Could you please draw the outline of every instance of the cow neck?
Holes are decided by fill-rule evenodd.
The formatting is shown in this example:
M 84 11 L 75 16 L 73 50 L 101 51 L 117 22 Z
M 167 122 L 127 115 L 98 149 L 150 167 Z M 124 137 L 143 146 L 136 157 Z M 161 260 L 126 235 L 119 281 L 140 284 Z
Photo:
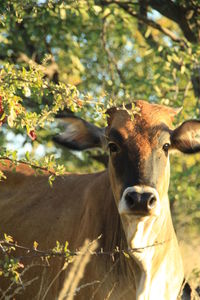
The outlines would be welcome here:
M 116 249 L 127 249 L 127 245 L 125 235 L 122 226 L 120 218 L 114 198 L 112 191 L 108 174 L 106 169 L 102 175 L 101 182 L 100 184 L 97 178 L 96 186 L 97 186 L 96 190 L 101 185 L 105 186 L 104 187 L 100 197 L 101 200 L 96 197 L 95 209 L 97 210 L 97 214 L 99 215 L 100 219 L 100 225 L 99 232 L 102 236 L 101 240 L 101 246 L 105 252 L 111 253 L 112 256 Z M 103 214 L 99 213 L 98 212 L 102 212 Z
M 112 269 L 112 273 L 109 275 L 119 279 L 117 280 L 120 282 L 124 282 L 124 286 L 128 290 L 135 290 L 135 279 L 134 270 L 139 270 L 139 269 L 133 258 L 129 255 L 127 242 L 120 216 L 116 205 L 109 178 L 108 171 L 106 170 L 104 175 L 105 183 L 105 194 L 103 199 L 106 213 L 105 213 L 101 229 L 102 235 L 101 246 L 106 255 L 104 256 L 107 262 L 107 268 L 108 270 Z
M 137 295 L 136 300 L 144 300 L 165 299 L 176 300 L 184 277 L 181 256 L 173 226 L 169 206 L 168 198 L 167 196 L 162 200 L 166 201 L 165 209 L 162 211 L 160 216 L 153 222 L 149 232 L 149 237 L 142 234 L 141 227 L 141 244 L 144 239 L 147 247 L 143 244 L 143 249 L 137 252 L 133 250 L 132 255 L 139 268 L 139 272 L 135 273 Z M 173 274 L 177 274 L 176 277 L 172 279 Z M 153 245 L 152 247 L 148 247 L 148 245 Z M 150 224 L 146 225 L 150 227 Z
M 98 252 L 101 248 L 105 255 L 101 254 L 99 259 L 106 259 L 109 266 L 113 265 L 113 259 L 117 262 L 116 266 L 112 271 L 114 276 L 118 276 L 119 280 L 126 279 L 134 281 L 131 285 L 136 286 L 137 294 L 137 300 L 141 300 L 168 299 L 172 300 L 177 298 L 183 279 L 182 263 L 177 241 L 172 223 L 168 200 L 167 196 L 163 199 L 166 203 L 165 207 L 159 217 L 149 226 L 148 221 L 146 225 L 149 230 L 149 235 L 144 236 L 140 227 L 141 236 L 137 235 L 137 242 L 133 248 L 144 248 L 139 251 L 130 251 L 132 257 L 126 258 L 122 252 L 127 252 L 128 247 L 122 223 L 115 202 L 111 187 L 107 170 L 100 173 L 94 174 L 93 180 L 88 190 L 85 194 L 85 201 L 83 207 L 83 214 L 80 226 L 80 237 L 87 232 L 92 234 L 86 235 L 92 240 L 101 235 L 99 242 L 99 247 Z M 172 274 L 177 274 L 172 283 Z M 118 253 L 115 252 L 116 249 L 120 249 Z

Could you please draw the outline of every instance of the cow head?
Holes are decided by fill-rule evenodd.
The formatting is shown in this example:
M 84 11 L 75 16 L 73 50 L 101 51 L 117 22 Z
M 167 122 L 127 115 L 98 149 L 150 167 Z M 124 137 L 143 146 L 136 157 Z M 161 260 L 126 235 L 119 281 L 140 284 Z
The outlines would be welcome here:
M 150 104 L 144 101 L 136 101 L 135 104 L 139 111 L 139 113 L 135 115 L 133 121 L 127 110 L 113 108 L 108 111 L 108 125 L 105 129 L 101 129 L 81 119 L 70 116 L 66 121 L 66 131 L 55 138 L 56 142 L 67 146 L 72 149 L 79 150 L 95 147 L 106 146 L 109 152 L 109 159 L 108 170 L 113 193 L 126 235 L 129 248 L 141 247 L 146 244 L 145 236 L 151 230 L 152 224 L 157 222 L 157 230 L 158 232 L 169 213 L 168 193 L 169 179 L 170 174 L 169 155 L 171 150 L 176 149 L 185 153 L 194 153 L 200 151 L 200 122 L 196 120 L 187 121 L 174 130 L 172 128 L 172 120 L 179 110 L 160 105 Z M 147 226 L 141 229 L 140 223 Z M 141 231 L 141 238 L 138 237 L 138 231 Z M 156 235 L 150 243 L 155 241 Z

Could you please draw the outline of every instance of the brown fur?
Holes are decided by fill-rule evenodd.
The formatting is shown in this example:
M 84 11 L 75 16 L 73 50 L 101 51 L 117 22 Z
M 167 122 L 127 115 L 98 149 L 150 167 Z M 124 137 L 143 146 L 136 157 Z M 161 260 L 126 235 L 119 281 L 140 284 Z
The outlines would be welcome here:
M 36 177 L 29 167 L 22 164 L 17 169 L 17 173 L 5 171 L 7 168 L 1 167 L 5 172 L 7 180 L 0 183 L 1 189 L 0 199 L 1 213 L 1 233 L 6 233 L 12 236 L 18 244 L 23 246 L 32 247 L 35 240 L 39 243 L 39 249 L 46 250 L 53 248 L 57 240 L 63 243 L 67 240 L 72 251 L 78 249 L 83 243 L 86 238 L 92 240 L 101 235 L 100 243 L 100 247 L 107 251 L 113 252 L 116 246 L 120 246 L 126 249 L 126 243 L 123 237 L 120 221 L 110 188 L 108 179 L 107 172 L 88 175 L 67 175 L 56 179 L 51 189 L 48 183 L 47 175 L 39 176 Z M 51 260 L 52 262 L 52 267 L 42 267 L 45 263 L 38 259 L 34 259 L 35 264 L 39 263 L 41 267 L 34 267 L 30 270 L 29 275 L 26 280 L 41 274 L 36 282 L 27 288 L 23 296 L 19 296 L 19 299 L 34 299 L 33 297 L 37 292 L 40 285 L 43 270 L 46 269 L 46 273 L 44 293 L 49 283 L 60 269 L 63 261 L 55 258 Z M 112 257 L 108 255 L 100 255 L 92 258 L 92 263 L 85 276 L 83 283 L 87 283 L 96 280 L 102 281 L 104 277 L 113 265 Z M 123 272 L 119 269 L 121 264 L 126 265 L 122 256 L 121 263 L 117 263 L 109 278 L 115 277 L 108 283 L 107 281 L 103 283 L 101 288 L 96 295 L 94 299 L 103 299 L 116 281 L 120 285 L 121 278 L 124 278 L 122 282 L 126 280 L 126 285 L 131 283 L 129 279 L 127 282 L 127 269 Z M 63 276 L 60 276 L 59 280 L 53 285 L 48 294 L 47 299 L 54 299 L 62 286 Z M 81 292 L 80 299 L 87 299 L 87 295 L 92 293 L 93 288 L 87 288 Z M 30 263 L 33 259 L 21 259 L 25 263 Z M 134 281 L 130 284 L 134 287 Z

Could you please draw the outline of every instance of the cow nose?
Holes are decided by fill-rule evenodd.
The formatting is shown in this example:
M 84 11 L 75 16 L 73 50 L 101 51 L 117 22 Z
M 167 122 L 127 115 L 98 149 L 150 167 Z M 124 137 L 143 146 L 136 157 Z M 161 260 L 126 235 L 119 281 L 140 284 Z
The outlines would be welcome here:
M 156 205 L 156 200 L 157 202 L 156 196 L 152 193 L 148 192 L 140 193 L 135 192 L 131 191 L 133 192 L 128 192 L 125 197 L 125 200 L 128 207 L 133 213 L 147 213 L 151 211 Z

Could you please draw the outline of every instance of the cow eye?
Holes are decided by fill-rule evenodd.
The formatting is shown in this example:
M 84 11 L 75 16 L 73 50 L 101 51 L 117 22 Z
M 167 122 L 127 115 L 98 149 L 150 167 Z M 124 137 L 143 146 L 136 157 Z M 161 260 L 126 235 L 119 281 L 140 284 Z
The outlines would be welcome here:
M 170 144 L 169 143 L 165 143 L 163 146 L 163 151 L 164 149 L 165 153 L 168 153 L 169 147 L 170 149 Z
M 110 152 L 114 153 L 119 152 L 120 149 L 119 149 L 118 145 L 114 144 L 116 143 L 111 142 L 110 141 L 108 145 Z

